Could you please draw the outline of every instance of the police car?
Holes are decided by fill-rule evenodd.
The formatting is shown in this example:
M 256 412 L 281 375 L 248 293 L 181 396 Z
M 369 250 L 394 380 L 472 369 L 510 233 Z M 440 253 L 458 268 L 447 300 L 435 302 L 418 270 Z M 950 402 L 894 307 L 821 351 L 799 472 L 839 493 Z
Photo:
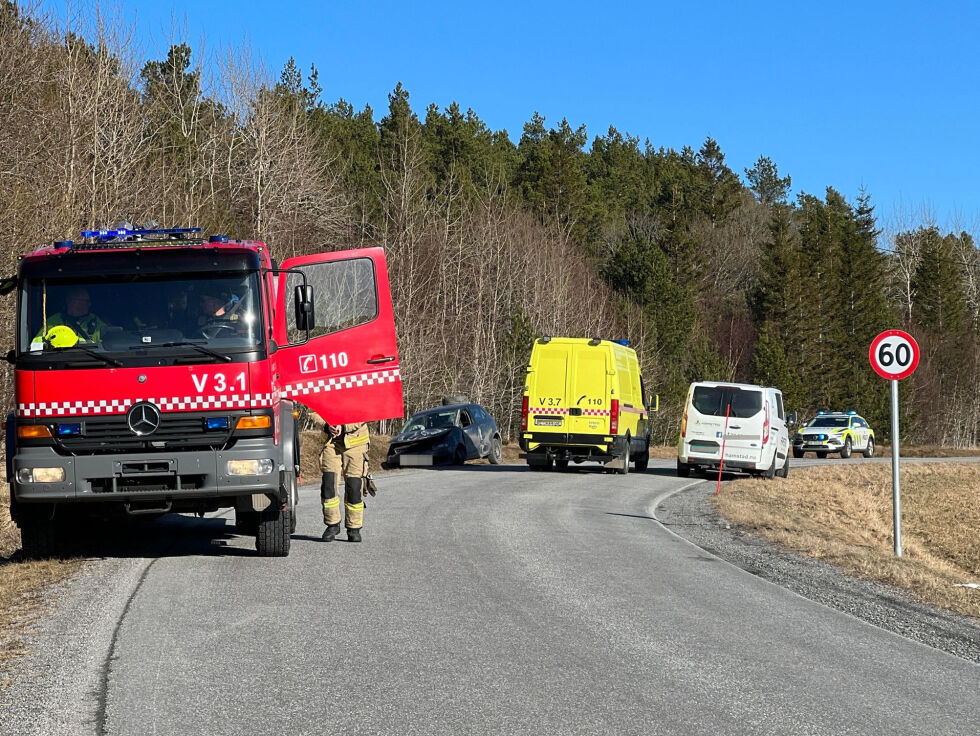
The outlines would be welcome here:
M 866 459 L 874 456 L 875 444 L 874 432 L 865 420 L 854 411 L 842 412 L 828 412 L 820 411 L 808 424 L 797 430 L 793 440 L 793 457 L 802 458 L 806 452 L 815 452 L 818 458 L 824 458 L 830 453 L 839 453 L 842 458 L 848 458 L 855 452 L 861 452 Z

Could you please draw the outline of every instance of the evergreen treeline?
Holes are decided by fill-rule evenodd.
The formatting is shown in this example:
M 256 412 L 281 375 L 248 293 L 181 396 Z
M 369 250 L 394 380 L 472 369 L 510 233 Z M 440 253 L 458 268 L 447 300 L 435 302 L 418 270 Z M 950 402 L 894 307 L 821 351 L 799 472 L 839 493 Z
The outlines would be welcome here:
M 873 335 L 892 326 L 910 330 L 924 349 L 918 374 L 903 383 L 904 425 L 918 443 L 977 444 L 980 436 L 980 258 L 970 234 L 945 233 L 927 224 L 882 240 L 870 197 L 862 191 L 852 204 L 833 189 L 787 201 L 791 181 L 765 156 L 741 177 L 730 169 L 716 140 L 679 151 L 656 147 L 613 129 L 593 138 L 564 120 L 553 126 L 535 113 L 517 139 L 488 128 L 471 109 L 429 107 L 421 118 L 412 111 L 408 90 L 396 85 L 381 116 L 343 101 L 324 104 L 315 69 L 304 75 L 291 60 L 273 82 L 242 62 L 246 49 L 204 67 L 186 44 L 174 45 L 163 60 L 139 61 L 123 38 L 102 26 L 85 33 L 59 33 L 3 0 L 0 14 L 0 224 L 7 238 L 6 272 L 14 270 L 17 254 L 38 244 L 122 220 L 202 226 L 208 231 L 267 241 L 277 256 L 380 244 L 389 256 L 408 411 L 434 403 L 445 393 L 465 393 L 488 406 L 513 436 L 531 341 L 539 333 L 631 338 L 640 353 L 648 385 L 663 398 L 655 429 L 656 441 L 674 442 L 686 387 L 691 380 L 716 379 L 771 383 L 783 389 L 788 407 L 809 415 L 821 408 L 856 408 L 883 436 L 887 431 L 887 385 L 868 367 L 867 350 Z M 13 304 L 0 305 L 9 319 Z

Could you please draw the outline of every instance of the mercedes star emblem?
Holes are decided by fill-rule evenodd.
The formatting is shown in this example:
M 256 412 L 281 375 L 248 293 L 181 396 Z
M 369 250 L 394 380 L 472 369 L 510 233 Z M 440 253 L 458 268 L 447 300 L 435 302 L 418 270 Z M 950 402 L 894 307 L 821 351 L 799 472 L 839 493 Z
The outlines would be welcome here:
M 161 419 L 161 415 L 159 410 L 153 403 L 143 402 L 132 405 L 127 415 L 127 422 L 129 427 L 133 433 L 139 436 L 149 435 L 158 429 Z

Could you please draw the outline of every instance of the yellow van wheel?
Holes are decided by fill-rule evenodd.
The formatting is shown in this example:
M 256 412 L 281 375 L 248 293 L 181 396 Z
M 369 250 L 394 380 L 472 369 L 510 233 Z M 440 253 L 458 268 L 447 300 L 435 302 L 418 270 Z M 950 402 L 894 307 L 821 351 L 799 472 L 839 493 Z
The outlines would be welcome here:
M 551 469 L 552 459 L 549 455 L 545 454 L 536 455 L 528 454 L 527 459 L 529 470 L 534 471 L 543 472 Z
M 629 473 L 630 455 L 630 436 L 627 432 L 625 439 L 625 445 L 621 455 L 622 467 L 615 470 L 617 474 L 627 475 Z

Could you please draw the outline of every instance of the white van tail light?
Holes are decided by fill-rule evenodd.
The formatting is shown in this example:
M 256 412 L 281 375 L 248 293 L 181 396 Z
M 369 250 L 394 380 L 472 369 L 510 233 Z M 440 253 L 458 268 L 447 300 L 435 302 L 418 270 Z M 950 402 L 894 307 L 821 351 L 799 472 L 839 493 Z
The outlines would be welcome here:
M 618 432 L 619 412 L 619 399 L 611 399 L 610 426 L 610 434 L 615 434 Z
M 522 400 L 521 421 L 521 431 L 526 432 L 528 428 L 529 401 L 529 397 L 525 395 Z
M 682 421 L 681 430 L 681 437 L 684 438 L 686 437 L 686 432 L 688 420 L 688 414 L 686 410 L 685 410 Z
M 770 434 L 770 415 L 769 402 L 765 401 L 765 412 L 763 428 L 762 440 L 763 446 L 768 442 Z

